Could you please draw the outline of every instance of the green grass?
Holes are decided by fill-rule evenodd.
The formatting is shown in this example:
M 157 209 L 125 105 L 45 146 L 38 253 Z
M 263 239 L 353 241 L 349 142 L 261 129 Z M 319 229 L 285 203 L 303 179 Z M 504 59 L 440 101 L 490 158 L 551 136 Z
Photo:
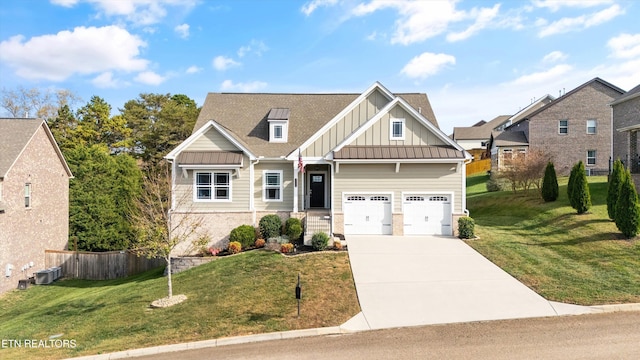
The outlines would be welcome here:
M 560 197 L 556 202 L 544 203 L 536 189 L 515 194 L 511 192 L 498 192 L 490 193 L 478 191 L 468 198 L 467 206 L 476 223 L 476 235 L 481 238 L 467 243 L 506 271 L 549 300 L 586 305 L 632 302 L 640 302 L 640 242 L 637 238 L 632 240 L 624 239 L 613 222 L 608 219 L 606 205 L 607 177 L 588 177 L 593 207 L 587 214 L 579 215 L 570 207 L 566 193 L 567 178 L 560 178 Z M 479 181 L 471 180 L 472 188 L 479 189 Z
M 65 334 L 59 339 L 74 339 L 77 345 L 76 349 L 0 349 L 0 358 L 60 358 L 117 351 L 134 348 L 239 335 L 338 325 L 360 312 L 347 254 L 332 252 L 291 257 L 265 251 L 252 251 L 235 256 L 223 258 L 173 276 L 174 294 L 186 294 L 188 301 L 166 309 L 150 309 L 149 305 L 154 300 L 166 296 L 167 284 L 161 269 L 119 280 L 99 281 L 64 280 L 49 286 L 34 286 L 25 291 L 15 291 L 0 297 L 0 339 L 29 339 L 46 340 L 53 334 Z M 297 318 L 297 308 L 294 290 L 299 272 L 302 280 L 301 318 Z
M 467 197 L 472 196 L 478 194 L 486 193 L 486 182 L 489 178 L 489 175 L 485 173 L 479 173 L 466 177 L 466 185 Z

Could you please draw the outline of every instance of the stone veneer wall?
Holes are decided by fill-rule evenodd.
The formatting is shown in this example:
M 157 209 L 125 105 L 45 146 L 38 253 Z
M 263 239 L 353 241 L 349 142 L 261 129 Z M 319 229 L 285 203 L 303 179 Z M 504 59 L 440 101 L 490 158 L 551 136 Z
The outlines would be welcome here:
M 218 259 L 218 257 L 210 256 L 212 257 L 179 257 L 171 258 L 171 262 L 172 274 L 176 274 L 194 267 L 202 265 Z M 164 273 L 165 277 L 167 274 L 167 268 L 165 268 Z

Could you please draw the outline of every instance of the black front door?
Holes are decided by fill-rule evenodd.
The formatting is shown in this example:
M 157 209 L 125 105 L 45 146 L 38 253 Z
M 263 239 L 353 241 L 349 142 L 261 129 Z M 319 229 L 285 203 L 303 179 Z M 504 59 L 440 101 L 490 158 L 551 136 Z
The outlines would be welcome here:
M 325 174 L 310 174 L 310 188 L 311 192 L 310 197 L 310 207 L 317 207 L 324 208 L 325 204 Z

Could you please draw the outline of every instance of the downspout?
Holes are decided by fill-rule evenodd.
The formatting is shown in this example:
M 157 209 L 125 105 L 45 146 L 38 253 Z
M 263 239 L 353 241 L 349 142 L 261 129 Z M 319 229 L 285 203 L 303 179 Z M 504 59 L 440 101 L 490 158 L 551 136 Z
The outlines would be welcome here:
M 331 161 L 329 165 L 331 170 L 330 179 L 331 182 L 330 187 L 329 201 L 330 211 L 330 223 L 331 235 L 333 238 L 334 222 L 334 211 L 335 207 L 333 203 L 334 185 L 334 163 L 332 162 Z
M 614 106 L 610 105 L 611 109 L 611 114 L 610 119 L 611 129 L 610 134 L 611 132 L 610 141 L 610 156 L 608 166 L 610 173 L 612 170 L 613 161 L 615 161 L 614 156 L 614 132 L 616 131 L 614 128 L 614 112 L 613 107 Z
M 254 196 L 255 198 L 254 189 L 254 166 L 258 164 L 260 161 L 260 159 L 258 159 L 254 162 L 250 162 L 250 180 L 249 188 L 250 186 L 249 193 L 250 191 L 249 204 L 250 210 L 252 213 L 252 220 L 253 226 L 256 226 L 257 215 L 255 207 L 255 201 Z

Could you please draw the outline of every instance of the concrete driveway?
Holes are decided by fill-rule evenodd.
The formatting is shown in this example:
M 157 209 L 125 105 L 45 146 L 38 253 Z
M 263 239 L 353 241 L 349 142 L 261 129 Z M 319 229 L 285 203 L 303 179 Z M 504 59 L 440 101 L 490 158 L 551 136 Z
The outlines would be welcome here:
M 478 253 L 459 239 L 451 237 L 421 236 L 348 236 L 346 240 L 357 292 L 362 312 L 341 326 L 347 330 L 364 330 L 433 324 L 548 316 L 589 312 L 587 308 L 561 304 L 554 305 L 531 290 Z

